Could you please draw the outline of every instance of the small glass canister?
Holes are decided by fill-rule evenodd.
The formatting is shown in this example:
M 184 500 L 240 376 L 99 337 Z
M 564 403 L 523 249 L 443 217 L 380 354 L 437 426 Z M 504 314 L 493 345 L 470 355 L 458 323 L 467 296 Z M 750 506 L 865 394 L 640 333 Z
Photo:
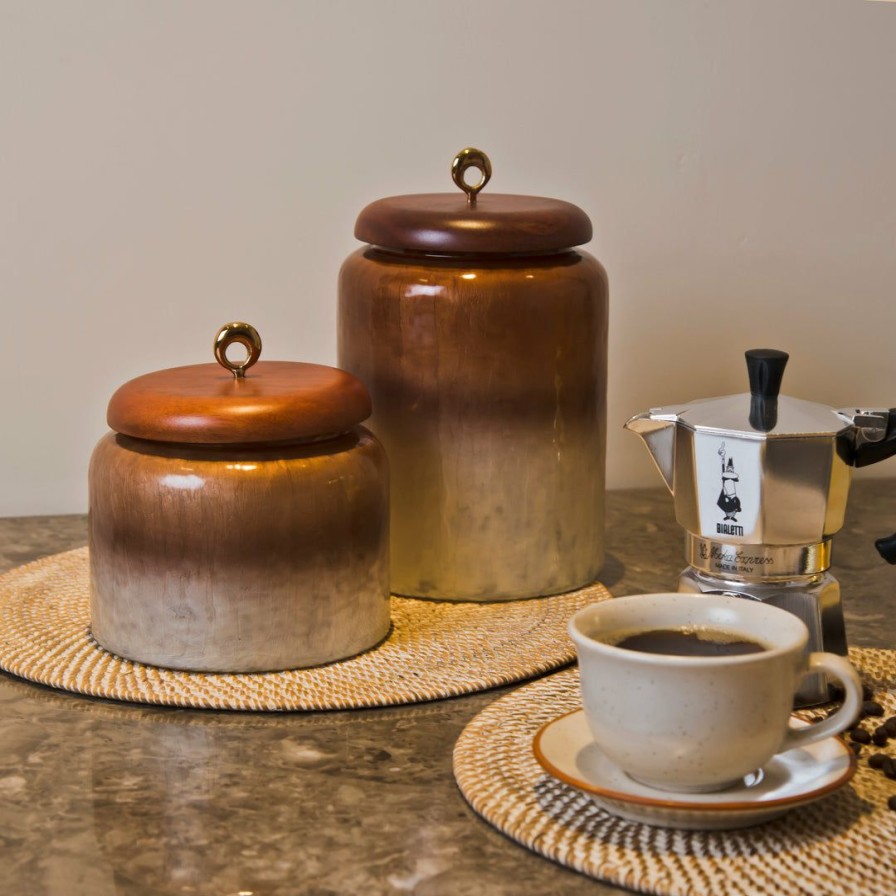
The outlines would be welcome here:
M 382 445 L 360 424 L 370 413 L 370 396 L 356 377 L 335 368 L 295 362 L 258 362 L 262 341 L 252 326 L 237 322 L 223 327 L 215 340 L 216 363 L 167 369 L 139 377 L 119 387 L 107 407 L 110 431 L 95 447 L 89 470 L 90 607 L 92 634 L 101 646 L 125 658 L 164 667 L 209 672 L 271 671 L 316 665 L 348 657 L 372 647 L 385 637 L 390 625 L 388 551 L 388 468 Z M 226 350 L 233 342 L 245 345 L 249 355 L 241 365 L 229 361 Z
M 574 248 L 592 239 L 591 222 L 582 210 L 568 202 L 529 196 L 480 193 L 492 173 L 486 154 L 470 148 L 456 156 L 451 173 L 462 192 L 391 197 L 366 206 L 357 220 L 354 236 L 368 244 L 347 258 L 339 275 L 338 364 L 364 381 L 374 401 L 369 425 L 386 447 L 392 474 L 392 592 L 436 599 L 486 601 L 548 595 L 574 589 L 596 579 L 604 558 L 604 521 L 608 289 L 605 271 L 595 258 Z M 468 184 L 469 171 L 481 173 L 477 185 Z

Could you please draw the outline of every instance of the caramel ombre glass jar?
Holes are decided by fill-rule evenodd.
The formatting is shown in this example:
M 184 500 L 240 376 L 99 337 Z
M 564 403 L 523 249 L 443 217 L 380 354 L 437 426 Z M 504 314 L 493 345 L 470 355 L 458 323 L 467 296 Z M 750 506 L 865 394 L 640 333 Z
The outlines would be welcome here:
M 455 158 L 452 174 L 462 192 L 391 197 L 368 205 L 356 220 L 355 237 L 368 244 L 347 258 L 339 275 L 338 364 L 364 381 L 372 396 L 373 412 L 368 425 L 385 446 L 391 467 L 392 590 L 399 594 L 450 600 L 503 600 L 560 593 L 594 580 L 603 564 L 608 289 L 605 271 L 595 258 L 574 248 L 592 239 L 591 222 L 581 209 L 564 201 L 480 192 L 491 175 L 490 161 L 478 150 L 466 149 Z M 480 170 L 479 184 L 467 184 L 470 169 Z
M 311 666 L 351 656 L 374 646 L 386 636 L 390 625 L 388 567 L 388 469 L 382 445 L 360 423 L 370 414 L 370 395 L 355 377 L 334 368 L 294 362 L 256 362 L 262 346 L 256 330 L 245 323 L 222 327 L 215 342 L 216 363 L 163 370 L 130 380 L 113 395 L 108 408 L 110 431 L 95 447 L 89 470 L 90 613 L 93 637 L 107 650 L 134 661 L 178 669 L 223 672 L 269 671 Z M 228 361 L 226 348 L 236 341 L 250 351 L 243 365 Z

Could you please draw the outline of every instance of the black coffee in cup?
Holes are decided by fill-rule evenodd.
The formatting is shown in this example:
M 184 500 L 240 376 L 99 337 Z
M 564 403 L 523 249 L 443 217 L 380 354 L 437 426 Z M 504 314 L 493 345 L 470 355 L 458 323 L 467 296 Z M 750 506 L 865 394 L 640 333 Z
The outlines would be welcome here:
M 626 633 L 618 640 L 612 640 L 614 646 L 630 650 L 654 654 L 673 655 L 693 657 L 715 657 L 757 653 L 767 649 L 762 643 L 745 638 L 741 635 L 720 630 L 700 628 L 692 629 L 657 629 Z

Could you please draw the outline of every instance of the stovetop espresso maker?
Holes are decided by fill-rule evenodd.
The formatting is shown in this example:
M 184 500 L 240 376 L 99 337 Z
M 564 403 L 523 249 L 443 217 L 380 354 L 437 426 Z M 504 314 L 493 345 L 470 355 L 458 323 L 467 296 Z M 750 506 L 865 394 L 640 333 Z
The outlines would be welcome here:
M 751 392 L 654 409 L 634 417 L 624 425 L 643 439 L 674 498 L 676 518 L 686 531 L 687 566 L 679 577 L 679 592 L 727 593 L 776 605 L 799 616 L 810 630 L 809 649 L 846 654 L 847 646 L 839 584 L 829 571 L 832 537 L 843 525 L 852 468 L 873 464 L 896 453 L 896 409 L 835 408 L 778 394 L 788 354 L 774 349 L 756 349 L 745 352 Z M 822 674 L 807 677 L 797 697 L 797 705 L 809 705 L 829 700 L 828 686 Z M 876 542 L 879 551 L 890 562 L 896 561 L 896 535 Z

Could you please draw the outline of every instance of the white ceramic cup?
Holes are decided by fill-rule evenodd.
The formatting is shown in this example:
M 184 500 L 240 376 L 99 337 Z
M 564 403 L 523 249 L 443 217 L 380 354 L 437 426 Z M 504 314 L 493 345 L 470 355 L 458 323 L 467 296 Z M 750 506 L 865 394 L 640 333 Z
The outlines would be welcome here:
M 633 778 L 655 788 L 683 792 L 705 792 L 731 787 L 779 753 L 823 739 L 846 729 L 858 715 L 862 699 L 862 687 L 854 668 L 842 657 L 828 653 L 807 653 L 808 632 L 804 623 L 793 614 L 760 602 L 723 595 L 664 593 L 615 598 L 583 608 L 570 621 L 568 629 L 578 653 L 584 709 L 594 740 L 603 752 Z M 615 646 L 609 642 L 639 631 L 681 628 L 720 630 L 764 645 L 761 652 L 736 655 L 701 657 L 647 653 Z M 799 729 L 788 727 L 795 694 L 802 677 L 811 672 L 826 672 L 841 683 L 845 692 L 844 705 L 829 719 Z

